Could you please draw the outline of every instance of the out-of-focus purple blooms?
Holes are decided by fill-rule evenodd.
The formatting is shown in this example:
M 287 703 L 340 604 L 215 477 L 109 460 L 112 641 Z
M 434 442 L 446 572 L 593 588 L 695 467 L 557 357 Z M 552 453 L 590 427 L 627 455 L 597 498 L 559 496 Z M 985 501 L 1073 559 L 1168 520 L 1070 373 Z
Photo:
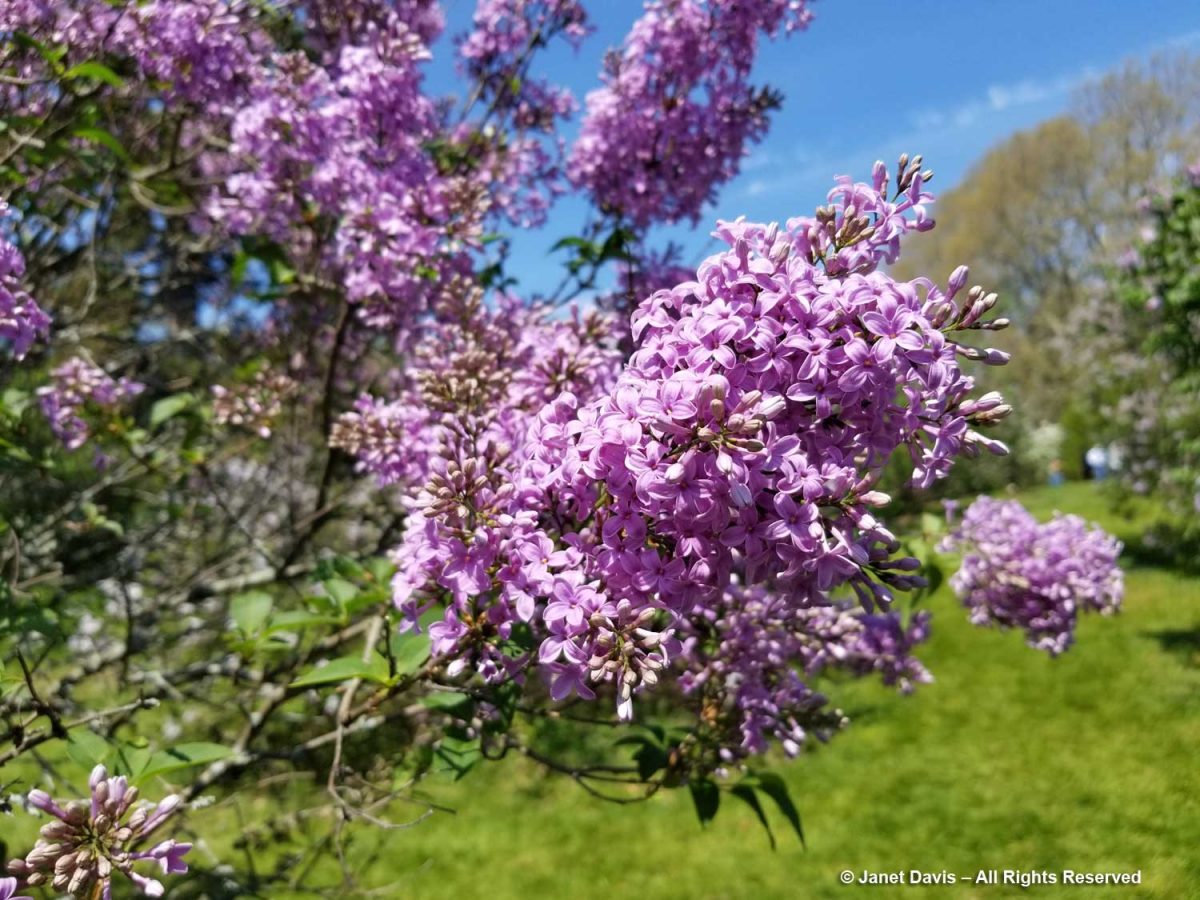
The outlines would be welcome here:
M 125 777 L 109 777 L 104 765 L 95 766 L 89 781 L 91 800 L 71 802 L 64 807 L 55 803 L 45 791 L 32 790 L 27 797 L 30 805 L 57 819 L 42 827 L 40 838 L 28 855 L 10 862 L 7 869 L 30 887 L 46 886 L 78 898 L 111 897 L 113 875 L 119 873 L 130 879 L 145 896 L 164 897 L 163 883 L 134 870 L 136 863 L 149 861 L 157 863 L 164 874 L 184 873 L 189 869 L 182 859 L 192 845 L 171 839 L 164 840 L 148 850 L 137 849 L 180 806 L 180 799 L 173 794 L 157 804 L 137 804 L 138 789 L 129 785 Z
M 16 246 L 0 233 L 0 340 L 7 343 L 13 356 L 18 360 L 23 359 L 35 342 L 48 337 L 51 319 L 28 293 L 21 288 L 20 280 L 25 270 L 24 258 Z M 7 205 L 0 200 L 0 221 L 7 213 Z
M 229 388 L 215 384 L 211 389 L 213 396 L 213 421 L 219 425 L 232 425 L 249 429 L 265 439 L 271 437 L 273 424 L 283 411 L 283 402 L 297 393 L 299 385 L 293 378 L 285 374 L 268 370 L 260 370 L 249 383 Z
M 776 100 L 768 90 L 753 87 L 749 79 L 760 36 L 805 28 L 812 17 L 804 0 L 650 0 L 620 49 L 609 53 L 602 76 L 603 86 L 587 95 L 585 120 L 567 162 L 571 179 L 591 193 L 597 205 L 642 229 L 653 223 L 698 219 L 705 204 L 714 198 L 717 187 L 735 175 L 748 143 L 762 138 L 768 112 Z
M 90 434 L 90 428 L 84 416 L 88 409 L 111 410 L 144 391 L 145 385 L 125 377 L 114 379 L 98 366 L 80 357 L 74 357 L 51 371 L 51 383 L 38 389 L 39 404 L 54 433 L 68 450 L 78 449 L 86 442 Z
M 32 900 L 32 898 L 24 895 L 17 895 L 16 892 L 19 888 L 19 880 L 13 877 L 0 878 L 0 900 Z
M 950 583 L 968 608 L 973 624 L 1024 629 L 1029 645 L 1057 656 L 1072 644 L 1078 613 L 1091 610 L 1108 616 L 1119 609 L 1123 594 L 1123 575 L 1117 563 L 1122 544 L 1096 526 L 1091 528 L 1078 516 L 1056 514 L 1050 522 L 1040 523 L 1017 502 L 980 497 L 966 510 L 959 525 L 941 544 L 942 551 L 963 553 L 962 565 Z

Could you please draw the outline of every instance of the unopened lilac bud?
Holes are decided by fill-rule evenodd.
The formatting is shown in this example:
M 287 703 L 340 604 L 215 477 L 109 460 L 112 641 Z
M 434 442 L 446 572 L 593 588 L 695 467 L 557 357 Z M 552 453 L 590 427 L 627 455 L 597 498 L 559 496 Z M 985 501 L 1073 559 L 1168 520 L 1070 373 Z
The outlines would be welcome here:
M 686 475 L 686 470 L 683 464 L 676 462 L 669 466 L 664 476 L 666 481 L 673 484 L 677 484 L 683 481 Z
M 969 271 L 968 267 L 964 265 L 959 265 L 951 274 L 948 281 L 947 299 L 953 299 L 956 294 L 961 291 L 966 284 L 969 276 Z
M 972 430 L 967 432 L 966 439 L 968 443 L 982 447 L 994 455 L 1000 456 L 1009 454 L 1009 449 L 1005 443 L 1001 441 L 988 438 L 981 434 Z
M 781 395 L 774 395 L 764 401 L 759 406 L 758 415 L 765 419 L 770 420 L 775 418 L 786 410 L 787 406 L 787 400 Z
M 868 491 L 859 495 L 859 501 L 868 506 L 879 508 L 886 505 L 891 502 L 891 495 L 880 491 Z

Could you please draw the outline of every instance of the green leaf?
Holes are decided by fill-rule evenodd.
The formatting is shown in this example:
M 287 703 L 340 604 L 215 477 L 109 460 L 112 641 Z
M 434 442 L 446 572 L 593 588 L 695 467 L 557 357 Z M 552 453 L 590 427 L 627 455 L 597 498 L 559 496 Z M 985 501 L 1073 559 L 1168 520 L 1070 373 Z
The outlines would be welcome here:
M 803 845 L 806 846 L 801 820 L 798 810 L 792 800 L 787 785 L 780 776 L 774 773 L 765 771 L 760 771 L 754 774 L 753 779 L 758 789 L 769 796 L 787 819 Z
M 189 393 L 181 393 L 165 397 L 155 402 L 151 409 L 149 423 L 151 428 L 155 428 L 187 409 L 194 401 L 194 396 Z
M 422 698 L 421 703 L 428 708 L 450 712 L 455 710 L 470 702 L 471 698 L 467 695 L 456 691 L 436 691 Z
M 776 840 L 764 810 L 753 787 L 747 783 L 741 783 L 730 787 L 730 793 L 750 806 L 767 834 L 772 850 L 776 849 Z
M 713 820 L 719 808 L 720 800 L 720 792 L 717 785 L 709 779 L 697 782 L 689 782 L 689 787 L 698 818 L 702 826 Z
M 392 643 L 392 652 L 395 663 L 397 674 L 406 675 L 416 671 L 430 655 L 430 640 L 427 634 L 416 634 L 410 633 L 397 636 Z
M 292 610 L 278 613 L 272 616 L 263 634 L 269 635 L 284 631 L 322 625 L 334 624 L 339 622 L 339 618 L 301 610 Z
M 116 768 L 120 774 L 133 777 L 139 774 L 149 763 L 153 756 L 153 752 L 146 747 L 137 747 L 130 745 L 116 747 Z
M 340 607 L 344 607 L 358 592 L 358 588 L 352 583 L 340 578 L 329 578 L 323 582 L 323 587 L 330 598 Z
M 71 135 L 89 142 L 102 145 L 124 162 L 129 162 L 129 155 L 121 143 L 109 132 L 99 128 L 85 127 L 74 130 Z
M 203 742 L 181 744 L 153 754 L 142 770 L 136 776 L 138 780 L 143 780 L 152 776 L 195 766 L 207 764 L 229 758 L 234 755 L 232 749 L 219 744 Z
M 927 580 L 928 584 L 925 590 L 929 594 L 935 593 L 944 582 L 945 578 L 943 569 L 936 561 L 925 561 L 920 572 Z
M 633 756 L 638 768 L 639 776 L 644 781 L 648 780 L 657 772 L 667 766 L 669 759 L 668 754 L 659 746 L 647 741 Z
M 249 591 L 235 596 L 230 603 L 230 614 L 236 624 L 244 634 L 249 635 L 256 633 L 264 624 L 272 609 L 274 601 L 270 594 L 262 591 Z
M 32 396 L 30 392 L 14 388 L 9 388 L 0 395 L 0 408 L 11 414 L 13 418 L 19 418 L 32 402 Z
M 122 87 L 124 82 L 111 68 L 95 60 L 81 63 L 67 70 L 62 76 L 64 80 L 71 80 L 81 78 L 88 78 L 104 82 L 116 88 Z
M 102 737 L 86 729 L 81 729 L 70 732 L 67 743 L 67 754 L 73 761 L 86 768 L 92 768 L 97 764 L 105 761 L 112 751 L 111 745 Z
M 291 687 L 303 687 L 359 679 L 381 683 L 386 683 L 388 679 L 386 663 L 377 657 L 365 663 L 361 658 L 348 656 L 335 659 L 323 666 L 311 669 L 291 683 Z

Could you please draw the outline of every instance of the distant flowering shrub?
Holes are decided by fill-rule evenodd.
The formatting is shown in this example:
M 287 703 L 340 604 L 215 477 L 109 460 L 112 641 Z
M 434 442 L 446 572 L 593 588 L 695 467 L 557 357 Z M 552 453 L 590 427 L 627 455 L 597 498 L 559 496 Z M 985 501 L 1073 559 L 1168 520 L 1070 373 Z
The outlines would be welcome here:
M 967 607 L 973 624 L 1025 630 L 1029 645 L 1056 656 L 1071 647 L 1078 615 L 1088 611 L 1109 615 L 1119 610 L 1123 594 L 1123 574 L 1117 564 L 1121 543 L 1097 527 L 1090 527 L 1078 516 L 1057 514 L 1050 522 L 1040 523 L 1016 501 L 1003 501 L 982 497 L 971 503 L 940 549 L 964 554 L 961 566 L 950 583 Z

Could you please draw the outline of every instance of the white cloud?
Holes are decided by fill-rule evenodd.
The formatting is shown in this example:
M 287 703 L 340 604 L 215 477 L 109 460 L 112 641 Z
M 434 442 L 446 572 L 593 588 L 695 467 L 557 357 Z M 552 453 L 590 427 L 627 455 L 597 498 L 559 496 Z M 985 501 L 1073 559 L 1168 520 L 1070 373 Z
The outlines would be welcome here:
M 968 128 L 988 115 L 1062 98 L 1098 74 L 1092 66 L 1086 66 L 1080 70 L 1045 79 L 1026 79 L 1014 83 L 990 85 L 983 96 L 944 110 L 925 110 L 917 112 L 912 118 L 914 127 L 919 131 Z

